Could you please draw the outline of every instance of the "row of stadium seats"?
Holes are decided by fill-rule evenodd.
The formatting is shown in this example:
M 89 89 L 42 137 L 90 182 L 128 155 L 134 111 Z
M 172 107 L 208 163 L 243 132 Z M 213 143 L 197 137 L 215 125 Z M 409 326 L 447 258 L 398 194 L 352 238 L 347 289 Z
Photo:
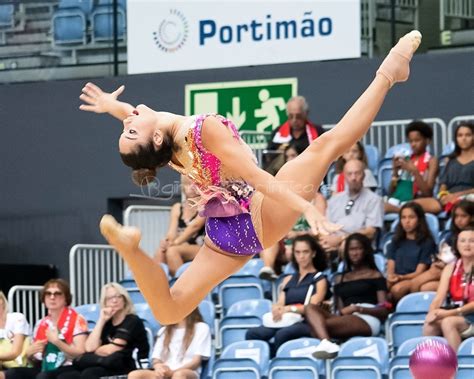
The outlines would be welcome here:
M 278 350 L 275 358 L 269 359 L 269 345 L 265 342 L 256 340 L 236 342 L 225 348 L 220 358 L 215 361 L 212 368 L 212 379 L 228 379 L 232 378 L 257 379 L 264 377 L 271 379 L 312 379 L 326 377 L 330 377 L 334 379 L 379 379 L 386 376 L 390 379 L 407 379 L 412 378 L 409 368 L 409 359 L 416 346 L 428 338 L 446 342 L 443 337 L 422 337 L 406 340 L 401 346 L 396 356 L 389 358 L 387 342 L 383 339 L 375 337 L 357 337 L 349 340 L 343 344 L 337 357 L 333 360 L 326 363 L 313 358 L 312 354 L 320 341 L 313 338 L 302 338 L 286 342 Z M 472 370 L 474 362 L 474 336 L 463 342 L 458 351 L 459 366 L 456 378 L 461 379 L 472 378 Z
M 53 40 L 53 44 L 57 46 L 65 45 L 78 44 L 85 45 L 88 41 L 88 26 L 90 25 L 91 35 L 91 43 L 102 42 L 111 42 L 114 38 L 114 34 L 113 23 L 114 17 L 113 0 L 99 0 L 96 6 L 93 0 L 61 0 L 52 18 Z M 117 38 L 123 40 L 125 36 L 126 24 L 126 0 L 119 0 L 117 11 Z

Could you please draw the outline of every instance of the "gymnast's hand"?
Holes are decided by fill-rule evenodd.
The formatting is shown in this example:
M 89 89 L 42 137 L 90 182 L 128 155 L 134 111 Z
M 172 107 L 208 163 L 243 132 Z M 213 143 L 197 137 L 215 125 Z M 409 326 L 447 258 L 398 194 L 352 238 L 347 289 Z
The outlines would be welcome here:
M 304 213 L 304 216 L 310 226 L 311 230 L 314 235 L 327 235 L 335 232 L 341 229 L 342 225 L 335 224 L 328 221 L 326 217 L 322 214 L 311 204 L 309 204 Z
M 89 82 L 85 86 L 82 90 L 82 94 L 80 95 L 80 99 L 87 103 L 80 105 L 80 109 L 86 111 L 98 113 L 109 113 L 113 109 L 114 105 L 117 101 L 118 96 L 123 92 L 125 88 L 124 85 L 120 86 L 118 89 L 111 93 L 106 93 L 100 88 L 94 84 Z

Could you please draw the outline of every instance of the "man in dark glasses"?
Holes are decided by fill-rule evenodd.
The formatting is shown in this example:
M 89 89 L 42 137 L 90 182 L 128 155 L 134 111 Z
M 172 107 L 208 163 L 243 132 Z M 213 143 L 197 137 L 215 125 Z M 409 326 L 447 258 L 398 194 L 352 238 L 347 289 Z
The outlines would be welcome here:
M 344 175 L 346 183 L 345 191 L 332 196 L 328 202 L 327 212 L 327 216 L 330 221 L 339 224 L 343 226 L 342 230 L 327 236 L 320 237 L 320 242 L 323 248 L 329 253 L 333 252 L 332 257 L 337 259 L 337 253 L 342 246 L 343 242 L 348 235 L 355 232 L 361 233 L 372 239 L 375 237 L 378 228 L 383 227 L 383 203 L 382 198 L 367 188 L 363 187 L 365 164 L 359 160 L 349 160 L 344 166 Z

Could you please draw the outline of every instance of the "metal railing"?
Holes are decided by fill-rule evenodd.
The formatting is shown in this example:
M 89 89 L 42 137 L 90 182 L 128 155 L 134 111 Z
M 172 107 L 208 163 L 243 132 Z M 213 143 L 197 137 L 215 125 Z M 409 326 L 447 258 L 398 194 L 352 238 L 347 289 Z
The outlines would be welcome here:
M 409 119 L 407 120 L 401 120 L 379 121 L 373 122 L 370 128 L 363 138 L 363 143 L 374 145 L 379 149 L 381 158 L 391 146 L 406 142 L 405 133 L 406 126 L 414 120 Z M 445 122 L 439 118 L 424 118 L 420 120 L 425 122 L 431 126 L 433 130 L 433 139 L 431 145 L 431 153 L 438 156 L 442 154 L 443 148 L 447 141 L 447 128 Z M 335 125 L 333 124 L 329 125 L 327 124 L 322 126 L 326 129 L 330 129 Z
M 8 293 L 9 312 L 21 312 L 26 318 L 32 328 L 39 319 L 43 318 L 46 314 L 46 309 L 40 298 L 41 291 L 44 286 L 16 285 L 11 288 Z
M 140 229 L 142 236 L 140 246 L 149 256 L 153 256 L 160 242 L 165 236 L 168 230 L 171 207 L 167 206 L 137 206 L 133 205 L 126 208 L 123 219 L 126 226 L 135 226 Z
M 440 31 L 445 30 L 446 17 L 459 18 L 459 19 L 472 20 L 474 19 L 474 0 L 440 0 Z
M 447 142 L 452 141 L 454 141 L 454 132 L 458 125 L 463 122 L 467 122 L 474 123 L 474 115 L 466 115 L 462 116 L 459 116 L 455 117 L 449 121 L 447 129 Z
M 103 285 L 110 282 L 118 282 L 124 278 L 126 269 L 124 261 L 114 249 L 109 245 L 95 245 L 77 244 L 71 248 L 69 256 L 70 280 L 71 291 L 73 295 L 73 304 L 76 305 L 98 303 L 100 298 L 100 292 Z

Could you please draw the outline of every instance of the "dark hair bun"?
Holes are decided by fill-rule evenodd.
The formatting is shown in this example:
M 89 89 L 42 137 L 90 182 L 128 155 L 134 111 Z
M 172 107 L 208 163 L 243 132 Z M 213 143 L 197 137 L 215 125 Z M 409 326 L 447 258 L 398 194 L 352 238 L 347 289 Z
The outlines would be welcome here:
M 151 183 L 155 179 L 156 173 L 156 169 L 151 169 L 145 168 L 143 169 L 133 170 L 132 175 L 132 179 L 135 184 L 139 186 L 145 186 Z

